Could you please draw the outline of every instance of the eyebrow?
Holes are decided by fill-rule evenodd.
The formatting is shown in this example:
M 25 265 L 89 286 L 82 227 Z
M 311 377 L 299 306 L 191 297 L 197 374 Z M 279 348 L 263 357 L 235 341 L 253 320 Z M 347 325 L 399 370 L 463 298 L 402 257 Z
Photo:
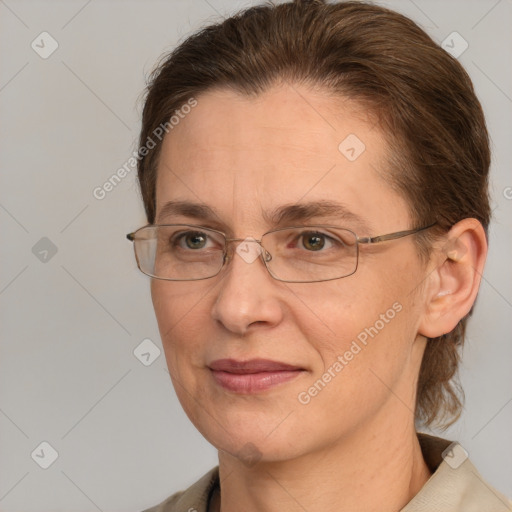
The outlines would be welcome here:
M 284 204 L 268 212 L 262 212 L 265 222 L 272 227 L 276 227 L 293 223 L 308 221 L 315 218 L 332 217 L 329 222 L 345 222 L 356 225 L 360 230 L 371 231 L 371 226 L 367 219 L 351 211 L 344 204 L 328 200 L 320 200 L 302 203 Z M 173 216 L 182 216 L 202 221 L 207 221 L 216 228 L 222 230 L 225 226 L 218 211 L 209 205 L 187 201 L 168 201 L 162 207 L 157 217 L 157 223 L 162 223 L 166 219 Z

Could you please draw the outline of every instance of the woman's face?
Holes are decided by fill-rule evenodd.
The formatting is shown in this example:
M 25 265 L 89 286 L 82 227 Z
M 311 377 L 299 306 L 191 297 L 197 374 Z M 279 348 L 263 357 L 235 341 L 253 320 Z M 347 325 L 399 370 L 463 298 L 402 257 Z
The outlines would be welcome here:
M 182 406 L 195 426 L 215 447 L 247 461 L 289 459 L 328 447 L 355 433 L 371 433 L 375 427 L 390 429 L 413 418 L 415 386 L 425 340 L 417 334 L 423 308 L 418 286 L 425 274 L 411 237 L 372 246 L 361 245 L 357 273 L 341 279 L 314 283 L 284 283 L 270 277 L 261 259 L 248 261 L 235 252 L 232 261 L 215 278 L 184 282 L 151 280 L 152 296 L 170 374 Z M 349 228 L 360 236 L 374 236 L 412 228 L 405 201 L 377 174 L 386 173 L 385 142 L 379 129 L 354 104 L 296 85 L 282 85 L 252 100 L 227 90 L 210 91 L 197 98 L 199 104 L 165 137 L 158 167 L 156 224 L 185 223 L 219 229 L 232 238 L 259 237 L 276 226 L 267 223 L 262 212 L 269 213 L 282 206 L 327 201 L 339 204 L 347 213 L 330 213 L 287 222 L 279 227 L 307 224 L 328 224 Z M 213 370 L 214 362 L 227 359 L 237 361 L 268 360 L 289 365 L 296 370 L 262 375 L 267 366 L 246 368 L 247 373 L 238 376 Z M 215 217 L 197 218 L 181 214 L 160 215 L 168 201 L 183 201 L 207 206 L 216 212 Z

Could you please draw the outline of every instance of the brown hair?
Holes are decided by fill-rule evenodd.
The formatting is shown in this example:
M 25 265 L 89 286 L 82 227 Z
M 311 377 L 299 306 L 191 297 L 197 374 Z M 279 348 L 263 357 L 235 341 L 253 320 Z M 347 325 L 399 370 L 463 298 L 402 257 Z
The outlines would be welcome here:
M 490 163 L 489 141 L 483 113 L 469 77 L 461 65 L 440 47 L 410 19 L 380 6 L 351 1 L 328 5 L 324 0 L 297 0 L 290 3 L 252 7 L 216 24 L 208 26 L 188 38 L 162 59 L 150 78 L 144 107 L 139 145 L 143 147 L 157 128 L 168 121 L 182 104 L 212 88 L 227 87 L 249 96 L 260 94 L 282 80 L 321 86 L 332 93 L 358 101 L 378 116 L 383 133 L 387 137 L 390 168 L 385 178 L 406 198 L 414 223 L 419 227 L 438 221 L 433 233 L 417 235 L 419 254 L 428 257 L 432 236 L 448 231 L 456 222 L 469 217 L 478 218 L 486 231 L 490 220 L 488 189 L 488 171 Z M 457 373 L 467 320 L 465 316 L 452 332 L 428 341 L 420 370 L 416 408 L 416 420 L 425 425 L 447 426 L 459 418 L 463 401 L 463 393 L 457 380 Z M 148 223 L 154 223 L 156 176 L 161 140 L 151 152 L 139 153 L 138 175 Z

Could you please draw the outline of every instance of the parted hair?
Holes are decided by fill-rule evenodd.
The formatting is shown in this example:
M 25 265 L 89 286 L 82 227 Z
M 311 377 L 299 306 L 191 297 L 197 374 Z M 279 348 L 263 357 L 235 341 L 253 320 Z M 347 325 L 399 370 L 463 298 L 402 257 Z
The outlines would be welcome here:
M 491 214 L 488 191 L 488 174 L 490 163 L 489 139 L 483 112 L 468 75 L 460 63 L 445 51 L 412 20 L 384 7 L 357 1 L 328 3 L 324 0 L 297 0 L 278 4 L 270 3 L 245 9 L 226 19 L 206 26 L 187 38 L 172 51 L 163 56 L 149 78 L 144 101 L 139 148 L 143 148 L 155 129 L 168 121 L 180 107 L 192 98 L 214 88 L 229 88 L 249 97 L 255 97 L 281 81 L 322 87 L 331 94 L 357 101 L 370 113 L 376 116 L 387 143 L 387 166 L 384 178 L 405 198 L 414 224 L 418 227 L 437 222 L 434 229 L 415 235 L 419 257 L 428 258 L 435 238 L 445 233 L 458 221 L 471 217 L 480 221 L 487 233 Z M 418 378 L 415 418 L 418 425 L 445 427 L 457 420 L 463 407 L 464 395 L 457 376 L 467 321 L 472 309 L 452 331 L 437 338 L 428 339 Z M 162 140 L 151 151 L 139 152 L 138 177 L 148 223 L 155 221 L 157 167 Z

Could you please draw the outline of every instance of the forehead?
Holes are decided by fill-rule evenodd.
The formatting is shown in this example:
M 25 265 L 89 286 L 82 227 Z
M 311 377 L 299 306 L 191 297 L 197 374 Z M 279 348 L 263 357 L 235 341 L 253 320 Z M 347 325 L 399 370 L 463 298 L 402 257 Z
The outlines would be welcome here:
M 320 90 L 284 83 L 256 97 L 249 97 L 228 89 L 211 90 L 197 97 L 197 104 L 164 139 L 159 160 L 157 184 L 157 217 L 164 204 L 171 200 L 187 200 L 210 205 L 234 222 L 266 222 L 264 213 L 282 204 L 321 201 L 337 201 L 356 214 L 365 213 L 371 226 L 372 214 L 377 219 L 382 209 L 389 210 L 389 216 L 403 220 L 407 207 L 382 177 L 386 172 L 387 143 L 367 112 L 355 103 Z

